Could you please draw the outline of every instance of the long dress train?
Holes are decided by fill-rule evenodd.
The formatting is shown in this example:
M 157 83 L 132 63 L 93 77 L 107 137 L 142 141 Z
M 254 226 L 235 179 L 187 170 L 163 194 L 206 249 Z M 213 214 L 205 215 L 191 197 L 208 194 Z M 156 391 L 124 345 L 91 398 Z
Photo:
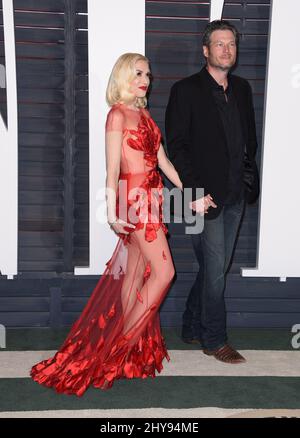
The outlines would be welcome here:
M 122 147 L 119 183 L 119 192 L 117 198 L 117 216 L 137 226 L 127 235 L 121 234 L 111 258 L 106 264 L 106 268 L 93 291 L 81 315 L 73 325 L 66 339 L 54 356 L 33 366 L 29 375 L 38 383 L 48 387 L 52 387 L 59 393 L 82 395 L 90 385 L 103 389 L 109 389 L 117 379 L 155 377 L 155 371 L 161 372 L 163 359 L 170 359 L 161 332 L 158 310 L 170 286 L 174 273 L 173 263 L 166 237 L 167 229 L 163 222 L 162 207 L 163 198 L 161 177 L 157 169 L 157 154 L 160 144 L 160 131 L 147 110 L 143 109 L 135 111 L 122 104 L 113 105 L 107 117 L 106 132 L 122 132 Z

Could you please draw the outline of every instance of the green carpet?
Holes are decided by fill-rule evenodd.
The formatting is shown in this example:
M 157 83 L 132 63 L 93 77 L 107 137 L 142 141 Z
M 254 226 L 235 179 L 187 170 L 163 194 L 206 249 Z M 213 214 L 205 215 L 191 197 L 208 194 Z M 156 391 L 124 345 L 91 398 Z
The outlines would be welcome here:
M 286 329 L 228 329 L 229 342 L 237 349 L 272 350 L 293 350 L 291 343 L 292 333 Z M 41 328 L 31 329 L 7 329 L 6 349 L 2 349 L 2 351 L 8 350 L 12 351 L 33 350 L 53 350 L 59 348 L 69 331 L 69 328 L 57 329 Z M 163 332 L 167 345 L 168 349 L 192 350 L 199 349 L 199 346 L 186 344 L 180 339 L 180 329 L 164 329 Z
M 169 408 L 187 408 L 211 406 L 226 408 L 270 408 L 275 409 L 300 408 L 300 379 L 290 378 L 262 377 L 189 377 L 162 377 L 154 379 L 119 380 L 109 391 L 103 391 L 93 388 L 88 389 L 84 396 L 80 397 L 56 394 L 54 390 L 42 387 L 29 379 L 0 379 L 0 385 L 0 411 L 27 411 L 73 409 L 124 409 L 133 408 L 137 409 L 154 407 Z

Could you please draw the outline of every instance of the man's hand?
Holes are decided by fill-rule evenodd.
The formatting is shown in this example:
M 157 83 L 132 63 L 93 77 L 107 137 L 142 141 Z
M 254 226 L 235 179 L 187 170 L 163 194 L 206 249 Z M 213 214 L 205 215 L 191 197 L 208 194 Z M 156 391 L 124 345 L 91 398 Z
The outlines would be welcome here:
M 217 208 L 217 206 L 213 201 L 213 199 L 210 194 L 209 194 L 204 197 L 198 199 L 189 203 L 189 207 L 193 210 L 194 210 L 202 216 L 208 212 L 209 207 Z

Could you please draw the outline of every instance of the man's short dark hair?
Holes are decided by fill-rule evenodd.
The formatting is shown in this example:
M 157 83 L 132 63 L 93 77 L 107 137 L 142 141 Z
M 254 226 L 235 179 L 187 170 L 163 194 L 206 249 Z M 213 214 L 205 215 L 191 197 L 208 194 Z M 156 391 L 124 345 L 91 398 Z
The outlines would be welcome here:
M 209 47 L 211 34 L 215 31 L 218 30 L 229 30 L 234 34 L 236 45 L 238 45 L 239 41 L 239 35 L 238 31 L 235 26 L 230 23 L 229 21 L 223 20 L 215 20 L 207 24 L 206 28 L 204 29 L 203 38 L 202 43 L 203 41 L 203 45 Z

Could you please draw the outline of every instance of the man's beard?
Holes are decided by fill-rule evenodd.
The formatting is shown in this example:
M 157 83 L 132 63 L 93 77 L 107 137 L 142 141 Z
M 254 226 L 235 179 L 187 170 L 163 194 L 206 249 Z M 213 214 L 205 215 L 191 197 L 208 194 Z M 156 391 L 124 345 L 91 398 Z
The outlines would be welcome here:
M 210 60 L 208 61 L 209 65 L 224 72 L 228 72 L 234 65 L 235 64 L 235 60 L 228 65 L 225 66 L 221 64 L 215 63 L 214 61 Z

